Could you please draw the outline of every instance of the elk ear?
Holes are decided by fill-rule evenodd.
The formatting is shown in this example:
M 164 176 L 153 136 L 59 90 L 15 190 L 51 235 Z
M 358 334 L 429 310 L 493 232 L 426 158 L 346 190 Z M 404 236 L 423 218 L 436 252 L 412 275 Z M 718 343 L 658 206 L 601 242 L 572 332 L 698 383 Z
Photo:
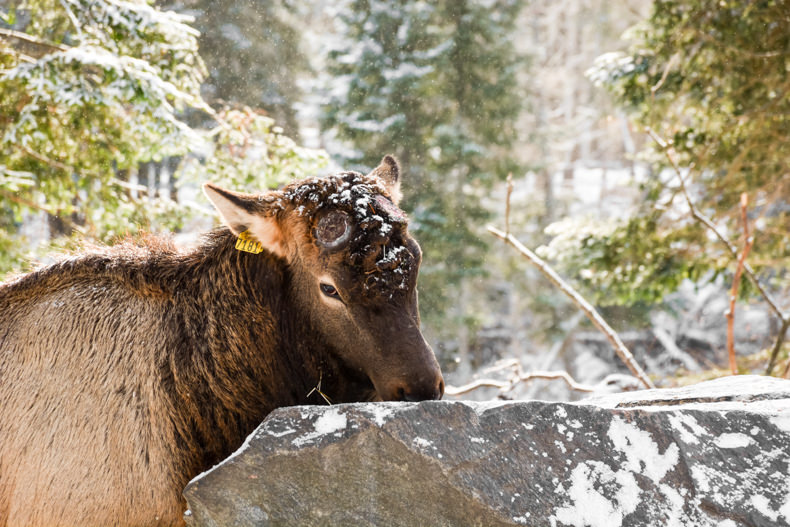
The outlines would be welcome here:
M 237 236 L 246 230 L 270 252 L 287 260 L 287 248 L 280 223 L 273 211 L 267 210 L 273 200 L 262 199 L 257 195 L 238 193 L 221 188 L 211 183 L 204 183 L 203 188 L 204 193 L 218 211 L 224 224 Z
M 379 165 L 368 175 L 378 177 L 382 182 L 390 195 L 394 204 L 397 206 L 402 196 L 400 188 L 400 168 L 398 163 L 394 156 L 390 155 L 385 155 Z

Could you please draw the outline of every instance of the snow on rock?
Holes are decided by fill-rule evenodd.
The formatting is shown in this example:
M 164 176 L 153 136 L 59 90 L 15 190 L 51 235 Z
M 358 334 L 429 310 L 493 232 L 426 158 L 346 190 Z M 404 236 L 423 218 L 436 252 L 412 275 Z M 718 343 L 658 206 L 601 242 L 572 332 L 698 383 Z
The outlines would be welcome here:
M 299 447 L 313 442 L 318 438 L 331 434 L 342 431 L 347 427 L 347 419 L 345 415 L 333 410 L 322 414 L 316 419 L 313 426 L 313 430 L 299 437 L 292 440 L 293 445 Z
M 529 525 L 535 527 L 726 526 L 790 526 L 790 381 L 744 375 L 679 389 L 635 392 L 605 396 L 567 404 L 535 401 L 382 403 L 283 408 L 272 413 L 234 456 L 191 482 L 184 493 L 192 512 L 187 521 L 195 525 L 261 525 L 260 518 L 277 525 Z
M 380 427 L 384 426 L 390 417 L 394 414 L 398 404 L 392 403 L 378 403 L 376 404 L 370 403 L 368 404 L 360 405 L 364 412 L 369 414 L 374 422 Z
M 753 443 L 752 439 L 748 436 L 742 433 L 726 433 L 717 437 L 713 440 L 715 445 L 721 448 L 741 448 L 746 447 Z

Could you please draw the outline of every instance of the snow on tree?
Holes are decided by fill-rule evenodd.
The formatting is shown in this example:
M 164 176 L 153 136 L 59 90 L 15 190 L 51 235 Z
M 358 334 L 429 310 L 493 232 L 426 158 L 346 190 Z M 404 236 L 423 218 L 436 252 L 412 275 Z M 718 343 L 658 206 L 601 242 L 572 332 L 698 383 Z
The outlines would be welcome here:
M 206 72 L 198 52 L 197 31 L 190 26 L 191 17 L 157 9 L 149 1 L 95 0 L 35 0 L 0 11 L 7 29 L 0 28 L 0 198 L 5 208 L 0 220 L 0 273 L 11 269 L 24 256 L 19 231 L 26 214 L 33 210 L 46 212 L 53 235 L 79 233 L 86 237 L 106 240 L 142 229 L 177 228 L 194 208 L 179 203 L 168 193 L 139 196 L 147 191 L 126 179 L 141 163 L 190 154 L 189 170 L 181 170 L 181 182 L 222 172 L 224 183 L 250 189 L 267 187 L 325 162 L 322 153 L 297 148 L 269 119 L 251 110 L 239 110 L 227 122 L 212 111 L 199 95 Z M 186 110 L 201 111 L 220 120 L 211 131 L 190 127 L 183 118 Z M 209 171 L 195 171 L 195 156 L 209 164 Z

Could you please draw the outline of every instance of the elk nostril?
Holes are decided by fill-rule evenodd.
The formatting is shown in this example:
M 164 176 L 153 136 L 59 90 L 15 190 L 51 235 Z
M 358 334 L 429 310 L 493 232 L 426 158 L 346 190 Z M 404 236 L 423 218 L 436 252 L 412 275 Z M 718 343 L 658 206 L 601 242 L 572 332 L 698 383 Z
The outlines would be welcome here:
M 396 400 L 398 401 L 402 401 L 406 400 L 406 396 L 405 391 L 403 387 L 398 387 L 396 393 Z
M 445 390 L 445 385 L 443 380 L 442 378 L 439 382 L 437 394 L 438 396 L 434 399 L 438 400 L 442 398 Z

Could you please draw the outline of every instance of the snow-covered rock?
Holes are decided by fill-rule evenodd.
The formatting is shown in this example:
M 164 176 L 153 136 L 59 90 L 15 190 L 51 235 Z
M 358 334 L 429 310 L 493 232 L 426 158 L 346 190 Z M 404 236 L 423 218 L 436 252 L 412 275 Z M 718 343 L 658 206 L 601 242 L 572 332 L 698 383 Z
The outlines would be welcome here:
M 379 403 L 283 408 L 272 413 L 234 456 L 192 481 L 184 492 L 190 508 L 187 518 L 192 525 L 501 525 L 618 527 L 623 526 L 790 526 L 790 381 L 742 375 L 679 389 L 642 391 L 599 397 L 575 403 L 552 403 L 536 401 Z

